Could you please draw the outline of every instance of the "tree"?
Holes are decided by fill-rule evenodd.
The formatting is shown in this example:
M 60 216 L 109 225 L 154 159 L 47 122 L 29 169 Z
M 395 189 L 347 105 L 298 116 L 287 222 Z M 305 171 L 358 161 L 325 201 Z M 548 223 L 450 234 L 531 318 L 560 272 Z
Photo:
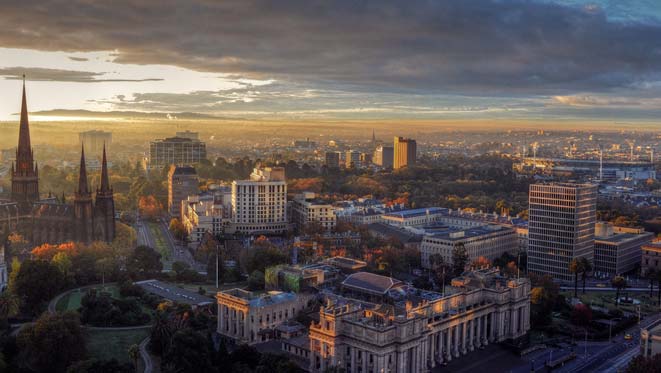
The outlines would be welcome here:
M 63 284 L 63 277 L 61 273 L 57 268 L 46 261 L 40 260 L 32 260 L 28 259 L 21 263 L 20 269 L 16 277 L 14 287 L 15 294 L 21 299 L 22 308 L 26 313 L 35 314 L 44 308 L 47 301 L 54 297 L 61 289 Z
M 576 304 L 573 309 L 571 315 L 571 319 L 573 324 L 580 326 L 588 326 L 592 319 L 592 312 L 591 308 L 587 305 L 583 304 Z
M 464 271 L 469 259 L 464 245 L 463 243 L 459 243 L 453 248 L 452 255 L 452 264 L 453 272 L 454 276 L 460 276 Z
M 646 357 L 639 355 L 632 359 L 626 369 L 625 373 L 661 373 L 661 354 L 656 354 L 651 357 Z
M 531 277 L 532 284 L 534 286 L 531 291 L 531 321 L 534 326 L 550 324 L 553 308 L 558 301 L 559 293 L 559 287 L 549 275 Z
M 582 261 L 578 258 L 574 258 L 569 264 L 569 272 L 573 274 L 574 274 L 574 298 L 577 298 L 578 279 L 579 273 L 583 272 Z
M 162 270 L 163 266 L 161 262 L 161 255 L 151 248 L 147 246 L 138 246 L 127 259 L 126 267 L 128 272 L 139 277 L 151 277 L 156 275 Z
M 211 361 L 211 353 L 208 342 L 203 335 L 189 328 L 185 328 L 174 333 L 168 353 L 163 354 L 164 372 L 207 372 L 212 370 Z
M 614 289 L 615 287 L 616 291 L 616 305 L 619 306 L 620 300 L 620 292 L 627 287 L 627 282 L 625 278 L 621 276 L 617 276 L 613 278 L 611 282 Z
M 132 373 L 136 371 L 132 365 L 128 363 L 119 363 L 116 359 L 106 360 L 100 360 L 93 358 L 94 359 L 82 360 L 77 362 L 72 365 L 70 365 L 66 372 L 69 373 Z
M 184 225 L 180 220 L 176 218 L 172 218 L 170 221 L 169 226 L 169 230 L 171 231 L 175 238 L 181 241 L 185 241 L 188 233 L 185 226 Z
M 476 268 L 489 267 L 491 266 L 491 263 L 489 259 L 483 256 L 479 256 L 479 257 L 472 261 L 471 266 Z
M 53 314 L 45 313 L 32 325 L 22 328 L 17 337 L 17 342 L 21 355 L 18 360 L 27 369 L 40 372 L 64 372 L 71 363 L 82 359 L 86 356 L 85 340 L 78 316 L 75 312 Z
M 139 209 L 141 215 L 147 219 L 153 220 L 162 215 L 163 213 L 163 208 L 161 203 L 152 195 L 140 196 L 138 205 Z
M 130 252 L 135 248 L 137 240 L 137 234 L 134 228 L 126 224 L 119 222 L 115 222 L 115 237 L 111 244 L 112 249 L 116 256 L 123 260 L 125 258 L 130 255 Z
M 256 270 L 250 274 L 248 281 L 248 289 L 252 291 L 264 289 L 265 283 L 265 276 L 263 272 Z
M 585 257 L 581 257 L 580 259 L 582 272 L 581 270 L 582 284 L 582 286 L 583 294 L 585 294 L 585 290 L 586 284 L 587 274 L 593 270 L 591 262 L 586 258 Z
M 140 356 L 140 349 L 138 344 L 132 344 L 128 349 L 127 353 L 136 371 L 138 370 L 138 359 Z
M 66 252 L 58 252 L 51 261 L 51 265 L 52 264 L 62 273 L 63 279 L 68 280 L 71 276 L 72 260 Z
M 0 294 L 0 319 L 6 319 L 14 315 L 18 312 L 20 304 L 19 299 L 13 293 L 9 291 L 5 291 Z

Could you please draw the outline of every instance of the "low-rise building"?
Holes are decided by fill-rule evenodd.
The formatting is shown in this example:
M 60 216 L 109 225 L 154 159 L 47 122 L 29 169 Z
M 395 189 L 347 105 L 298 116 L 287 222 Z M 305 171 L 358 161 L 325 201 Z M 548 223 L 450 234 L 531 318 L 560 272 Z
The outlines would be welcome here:
M 504 279 L 493 269 L 470 272 L 453 282 L 454 286 L 444 295 L 429 292 L 407 291 L 401 301 L 377 305 L 342 297 L 328 297 L 328 302 L 319 310 L 319 321 L 311 325 L 309 334 L 310 346 L 310 372 L 323 372 L 330 367 L 338 367 L 350 372 L 391 372 L 396 373 L 425 372 L 439 364 L 451 361 L 489 344 L 507 341 L 515 343 L 528 332 L 530 325 L 530 282 L 526 279 Z M 384 281 L 379 276 L 373 284 L 371 277 L 363 279 L 353 287 L 381 290 L 399 285 L 397 280 Z
M 399 227 L 421 227 L 433 224 L 439 221 L 444 216 L 448 215 L 448 208 L 431 207 L 429 208 L 420 208 L 389 212 L 383 215 L 382 220 L 388 224 Z
M 654 237 L 653 233 L 643 231 L 640 233 L 614 233 L 612 225 L 604 223 L 597 223 L 595 230 L 595 243 L 593 269 L 596 273 L 610 275 L 618 275 L 628 273 L 634 271 L 641 262 L 642 254 L 641 247 L 646 244 L 652 241 Z
M 661 241 L 657 241 L 643 245 L 642 245 L 641 249 L 642 253 L 641 270 L 641 275 L 646 276 L 649 271 L 653 271 L 657 272 L 661 271 Z
M 650 358 L 657 354 L 661 354 L 661 320 L 658 320 L 650 325 L 646 328 L 641 329 L 641 337 L 640 352 L 642 357 Z
M 244 343 L 252 344 L 269 340 L 273 338 L 275 328 L 287 320 L 294 319 L 298 312 L 306 308 L 309 302 L 314 298 L 313 294 L 271 291 L 261 295 L 256 295 L 251 292 L 236 288 L 217 293 L 218 317 L 217 332 L 223 336 L 232 339 L 238 344 Z
M 197 247 L 207 231 L 216 236 L 222 234 L 225 226 L 229 220 L 229 207 L 223 204 L 222 196 L 214 193 L 203 193 L 203 194 L 188 196 L 186 200 L 182 201 L 181 213 L 182 217 L 182 223 L 186 230 L 188 237 L 188 244 L 192 247 Z
M 305 192 L 296 196 L 291 202 L 291 214 L 292 222 L 296 225 L 299 230 L 303 231 L 312 224 L 317 223 L 326 231 L 332 231 L 336 225 L 336 218 L 333 207 L 331 204 L 316 198 L 315 192 Z
M 513 228 L 505 227 L 493 224 L 494 225 L 487 225 L 461 230 L 451 229 L 438 233 L 424 236 L 420 247 L 421 255 L 421 260 L 423 268 L 430 268 L 429 257 L 434 254 L 440 254 L 443 258 L 444 262 L 449 264 L 452 263 L 452 253 L 455 247 L 463 245 L 469 258 L 469 263 L 480 257 L 484 257 L 490 260 L 494 260 L 506 252 L 511 253 L 517 253 L 519 245 L 517 233 Z

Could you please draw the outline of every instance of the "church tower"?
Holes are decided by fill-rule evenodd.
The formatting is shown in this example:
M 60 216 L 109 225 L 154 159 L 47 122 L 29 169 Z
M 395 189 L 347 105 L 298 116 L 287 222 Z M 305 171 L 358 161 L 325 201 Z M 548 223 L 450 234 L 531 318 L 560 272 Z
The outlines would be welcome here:
M 105 143 L 103 149 L 102 163 L 101 180 L 100 188 L 97 188 L 94 210 L 95 239 L 108 242 L 112 242 L 115 236 L 115 210 L 113 192 L 109 182 L 108 170 Z
M 84 148 L 82 146 L 81 155 L 80 168 L 78 189 L 75 194 L 74 201 L 74 220 L 75 240 L 84 243 L 89 243 L 94 239 L 93 228 L 93 206 L 91 193 L 88 186 Z
M 30 213 L 32 208 L 32 203 L 39 200 L 38 181 L 38 169 L 33 158 L 33 150 L 31 146 L 25 85 L 25 77 L 24 75 L 23 85 L 22 102 L 20 119 L 19 136 L 18 146 L 16 152 L 16 160 L 12 165 L 11 175 L 12 187 L 12 191 L 11 196 L 12 200 L 18 203 L 20 209 L 22 214 Z

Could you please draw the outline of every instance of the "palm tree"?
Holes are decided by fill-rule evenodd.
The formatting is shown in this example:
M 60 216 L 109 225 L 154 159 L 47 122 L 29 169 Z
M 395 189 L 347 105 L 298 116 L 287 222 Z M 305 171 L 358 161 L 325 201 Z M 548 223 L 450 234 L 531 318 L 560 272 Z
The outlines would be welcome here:
M 619 306 L 619 297 L 621 290 L 626 288 L 627 287 L 627 283 L 625 278 L 621 276 L 617 276 L 612 279 L 612 285 L 616 290 L 616 306 L 620 307 Z
M 574 298 L 577 298 L 578 276 L 583 270 L 582 269 L 582 263 L 580 259 L 581 258 L 575 258 L 570 262 L 569 267 L 569 271 L 574 274 Z
M 646 273 L 645 278 L 649 280 L 649 287 L 650 285 L 649 291 L 649 295 L 650 299 L 652 298 L 653 294 L 653 290 L 654 282 L 656 281 L 656 277 L 657 275 L 655 270 L 653 269 L 648 269 Z
M 593 270 L 591 262 L 587 259 L 581 256 L 580 261 L 582 269 L 581 275 L 582 279 L 582 286 L 583 294 L 585 294 L 585 291 L 587 274 Z

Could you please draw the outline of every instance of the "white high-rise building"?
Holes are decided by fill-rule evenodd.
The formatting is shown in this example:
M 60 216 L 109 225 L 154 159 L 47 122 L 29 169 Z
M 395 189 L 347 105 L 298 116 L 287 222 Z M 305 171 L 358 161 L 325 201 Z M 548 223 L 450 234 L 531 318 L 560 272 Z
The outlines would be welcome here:
M 574 258 L 585 257 L 592 263 L 594 257 L 597 186 L 592 184 L 552 183 L 530 185 L 529 200 L 529 231 L 528 254 L 528 271 L 539 274 L 548 274 L 557 279 L 571 281 L 574 275 L 569 271 L 569 264 Z
M 288 227 L 287 218 L 287 188 L 284 167 L 259 167 L 254 169 L 249 180 L 237 180 L 232 183 L 232 217 L 229 231 L 250 234 L 277 234 L 286 232 Z

